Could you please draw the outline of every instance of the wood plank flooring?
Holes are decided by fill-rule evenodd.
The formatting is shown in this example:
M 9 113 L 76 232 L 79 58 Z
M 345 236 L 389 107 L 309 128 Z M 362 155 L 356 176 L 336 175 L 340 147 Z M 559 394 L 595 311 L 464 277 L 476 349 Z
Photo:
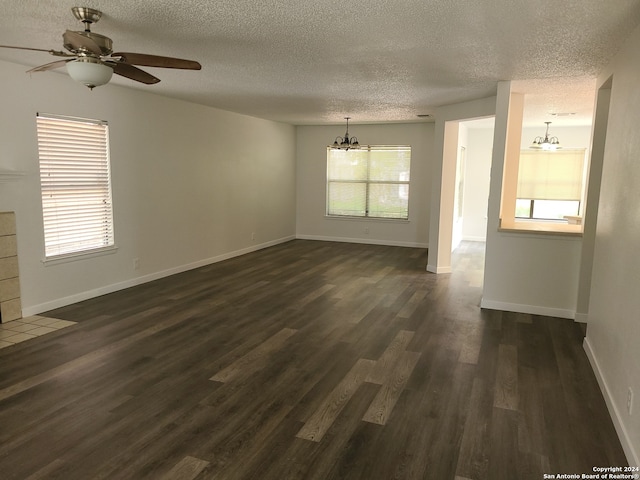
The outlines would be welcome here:
M 436 276 L 425 271 L 427 252 L 421 249 L 298 240 L 50 312 L 44 315 L 78 324 L 0 350 L 0 470 L 3 479 L 327 479 L 540 480 L 544 473 L 590 474 L 593 466 L 619 466 L 627 463 L 582 346 L 582 328 L 570 320 L 481 310 L 483 244 L 465 243 L 454 255 L 454 273 Z

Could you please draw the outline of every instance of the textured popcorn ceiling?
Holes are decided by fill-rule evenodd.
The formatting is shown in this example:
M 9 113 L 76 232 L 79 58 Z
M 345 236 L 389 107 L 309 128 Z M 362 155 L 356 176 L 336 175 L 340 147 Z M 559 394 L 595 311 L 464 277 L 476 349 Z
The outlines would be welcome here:
M 148 87 L 114 75 L 113 83 L 259 117 L 297 124 L 343 123 L 342 117 L 350 115 L 354 122 L 415 121 L 417 114 L 431 113 L 437 106 L 495 95 L 498 80 L 516 80 L 514 88 L 526 94 L 526 111 L 532 122 L 545 121 L 551 112 L 576 112 L 571 121 L 580 122 L 590 119 L 596 75 L 640 21 L 640 0 L 351 0 L 221 0 L 95 0 L 79 3 L 75 0 L 3 0 L 0 9 L 0 44 L 60 49 L 64 29 L 80 30 L 82 26 L 69 11 L 75 5 L 102 9 L 104 16 L 92 29 L 113 39 L 115 50 L 181 57 L 200 61 L 204 68 L 199 72 L 147 68 L 163 82 Z M 22 52 L 0 49 L 0 59 L 31 67 L 55 60 L 44 52 Z M 63 69 L 36 75 L 65 74 Z

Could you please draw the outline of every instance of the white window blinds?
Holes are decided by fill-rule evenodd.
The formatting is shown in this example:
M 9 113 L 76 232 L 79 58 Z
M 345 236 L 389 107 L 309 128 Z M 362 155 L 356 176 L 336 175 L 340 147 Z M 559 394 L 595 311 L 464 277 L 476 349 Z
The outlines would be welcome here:
M 108 140 L 108 124 L 102 121 L 37 114 L 37 127 L 46 259 L 77 254 L 112 247 L 114 242 Z
M 545 151 L 521 151 L 518 176 L 517 198 L 537 200 L 581 200 L 583 183 L 585 156 L 585 149 L 574 149 L 549 152 Z
M 410 146 L 370 146 L 365 148 L 349 150 L 327 148 L 327 215 L 407 219 L 409 191 L 411 150 Z

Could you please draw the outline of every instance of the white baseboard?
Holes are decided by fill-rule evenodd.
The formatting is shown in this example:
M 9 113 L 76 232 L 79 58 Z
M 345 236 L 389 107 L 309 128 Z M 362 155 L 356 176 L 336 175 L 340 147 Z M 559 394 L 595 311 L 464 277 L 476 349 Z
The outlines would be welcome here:
M 134 278 L 113 284 L 82 292 L 73 295 L 32 306 L 23 307 L 22 313 L 24 317 L 34 315 L 82 301 L 128 288 L 201 267 L 219 262 L 246 254 L 293 240 L 296 236 L 289 236 L 278 239 L 209 258 L 165 270 Z
M 485 309 L 498 310 L 520 313 L 556 317 L 560 318 L 573 319 L 575 318 L 575 312 L 571 310 L 546 307 L 511 303 L 489 300 L 482 298 L 480 306 Z
M 439 274 L 452 273 L 452 268 L 451 266 L 445 267 L 438 267 L 431 265 L 427 265 L 426 270 L 429 272 Z
M 311 235 L 303 235 L 297 234 L 296 239 L 325 241 L 349 243 L 368 244 L 375 245 L 394 246 L 418 248 L 428 248 L 428 244 L 424 243 L 398 241 L 386 240 L 342 237 L 334 237 Z
M 463 235 L 462 240 L 463 241 L 483 242 L 486 242 L 486 236 L 467 236 Z
M 575 312 L 575 321 L 579 323 L 588 323 L 588 314 Z
M 591 365 L 605 400 L 608 409 L 624 451 L 625 455 L 630 466 L 640 466 L 640 454 L 634 450 L 633 446 L 619 411 L 614 401 L 609 388 L 599 364 L 596 354 L 593 349 L 588 337 L 584 337 L 583 346 Z

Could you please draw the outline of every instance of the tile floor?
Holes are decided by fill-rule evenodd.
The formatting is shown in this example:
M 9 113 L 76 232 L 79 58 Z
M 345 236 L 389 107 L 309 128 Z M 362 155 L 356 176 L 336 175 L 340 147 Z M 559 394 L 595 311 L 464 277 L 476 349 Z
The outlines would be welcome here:
M 36 315 L 0 324 L 0 349 L 64 328 L 75 324 L 76 322 L 69 321 L 39 316 Z

